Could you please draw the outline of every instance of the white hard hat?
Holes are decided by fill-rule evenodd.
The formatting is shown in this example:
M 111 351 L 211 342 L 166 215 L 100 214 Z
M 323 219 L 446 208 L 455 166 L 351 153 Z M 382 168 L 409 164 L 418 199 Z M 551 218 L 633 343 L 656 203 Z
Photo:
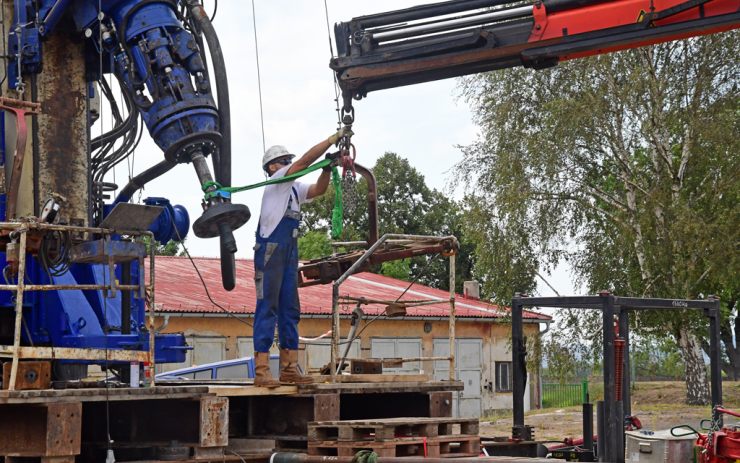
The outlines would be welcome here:
M 267 150 L 264 155 L 262 161 L 262 165 L 265 169 L 267 165 L 274 160 L 282 157 L 289 156 L 292 158 L 296 156 L 289 152 L 285 146 L 279 145 L 274 145 Z

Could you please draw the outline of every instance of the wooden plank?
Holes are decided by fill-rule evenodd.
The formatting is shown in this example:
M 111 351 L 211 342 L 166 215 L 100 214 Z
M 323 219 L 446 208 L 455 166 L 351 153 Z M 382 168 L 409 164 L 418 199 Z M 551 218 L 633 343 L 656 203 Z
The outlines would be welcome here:
M 296 386 L 282 385 L 276 388 L 255 387 L 250 385 L 248 386 L 233 386 L 217 385 L 215 386 L 208 386 L 208 391 L 213 394 L 220 397 L 246 397 L 259 396 L 292 395 L 296 394 L 298 390 Z
M 463 383 L 459 381 L 430 381 L 426 382 L 395 382 L 373 383 L 337 383 L 333 384 L 323 383 L 317 383 L 298 386 L 298 394 L 308 394 L 320 392 L 337 391 L 346 394 L 387 393 L 426 392 L 451 391 L 462 391 L 464 387 Z
M 18 357 L 21 359 L 47 359 L 90 360 L 107 361 L 140 362 L 149 362 L 149 351 L 143 351 L 107 349 L 86 349 L 76 348 L 44 347 L 37 347 L 19 346 Z M 9 358 L 13 356 L 13 346 L 4 345 L 0 345 L 0 357 L 5 357 Z
M 196 387 L 183 387 L 126 388 L 91 388 L 55 390 L 50 389 L 44 390 L 10 391 L 4 390 L 0 391 L 0 404 L 17 404 L 63 402 L 76 401 L 86 402 L 103 401 L 169 399 L 196 398 L 209 393 L 208 387 L 200 386 Z
M 406 383 L 413 382 L 427 382 L 431 379 L 430 375 L 422 374 L 400 374 L 396 375 L 390 374 L 352 374 L 350 375 L 340 375 L 335 377 L 335 383 L 393 383 L 402 382 Z M 313 377 L 317 383 L 330 383 L 332 378 L 328 375 L 314 375 Z
M 445 392 L 429 392 L 429 417 L 448 417 L 452 416 L 452 392 L 443 391 Z
M 473 437 L 478 438 L 478 420 L 473 418 L 423 418 L 406 417 L 382 419 L 312 422 L 308 424 L 308 436 L 310 441 L 329 441 L 334 440 L 343 442 L 358 441 L 380 441 L 393 440 L 400 437 L 418 437 L 455 439 L 459 437 Z
M 82 403 L 74 403 L 31 405 L 16 405 L 3 408 L 0 423 L 0 455 L 15 457 L 65 457 L 80 454 L 82 411 Z
M 318 394 L 314 396 L 314 404 L 313 419 L 316 421 L 325 421 L 338 420 L 340 417 L 340 399 L 339 394 Z

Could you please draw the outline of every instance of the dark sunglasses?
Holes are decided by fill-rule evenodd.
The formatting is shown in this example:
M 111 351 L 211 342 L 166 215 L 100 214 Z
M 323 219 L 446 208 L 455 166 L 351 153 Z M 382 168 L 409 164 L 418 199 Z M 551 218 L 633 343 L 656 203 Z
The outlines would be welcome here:
M 283 158 L 273 161 L 273 162 L 284 166 L 292 163 L 292 160 L 289 158 Z

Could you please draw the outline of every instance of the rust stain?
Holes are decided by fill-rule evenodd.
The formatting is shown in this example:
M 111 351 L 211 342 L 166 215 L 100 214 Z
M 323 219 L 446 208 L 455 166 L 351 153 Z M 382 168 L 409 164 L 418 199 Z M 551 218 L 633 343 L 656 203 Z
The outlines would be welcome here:
M 87 91 L 85 76 L 82 44 L 74 41 L 62 32 L 46 43 L 45 51 L 44 71 L 39 78 L 38 93 L 43 115 L 38 118 L 39 166 L 39 199 L 41 203 L 54 192 L 67 200 L 62 209 L 62 220 L 79 224 L 87 224 L 88 208 L 87 113 Z

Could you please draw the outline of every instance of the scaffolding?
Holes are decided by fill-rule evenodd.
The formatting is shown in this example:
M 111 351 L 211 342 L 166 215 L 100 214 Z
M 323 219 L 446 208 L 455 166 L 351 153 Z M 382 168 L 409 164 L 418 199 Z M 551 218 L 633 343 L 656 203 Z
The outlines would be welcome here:
M 149 246 L 149 281 L 147 285 L 145 275 L 145 252 L 135 252 L 121 243 L 135 244 L 140 250 L 143 245 L 140 241 L 144 236 L 148 237 L 150 243 L 154 243 L 153 235 L 150 231 L 132 230 L 119 230 L 91 227 L 48 224 L 29 220 L 25 221 L 0 223 L 0 235 L 11 237 L 18 240 L 18 273 L 17 283 L 0 285 L 0 291 L 12 291 L 16 293 L 14 308 L 15 312 L 13 339 L 13 345 L 0 345 L 0 358 L 11 358 L 10 376 L 6 389 L 12 391 L 16 389 L 19 361 L 23 359 L 134 362 L 148 364 L 154 369 L 154 352 L 155 342 L 153 329 L 149 330 L 149 351 L 120 349 L 21 346 L 21 329 L 23 322 L 24 293 L 28 291 L 51 291 L 88 290 L 103 291 L 106 297 L 114 297 L 117 291 L 131 291 L 140 299 L 147 299 L 149 324 L 153 327 L 154 313 L 154 283 L 155 279 L 154 256 L 154 246 Z M 27 267 L 29 235 L 37 237 L 54 231 L 82 236 L 99 236 L 97 240 L 81 242 L 82 249 L 75 262 L 107 264 L 109 276 L 106 284 L 76 284 L 72 285 L 54 284 L 26 284 L 25 279 Z M 138 285 L 118 283 L 115 273 L 116 263 L 123 262 L 129 263 L 136 260 L 138 264 L 140 279 Z M 113 239 L 114 235 L 126 235 L 131 237 L 134 242 L 122 242 Z

